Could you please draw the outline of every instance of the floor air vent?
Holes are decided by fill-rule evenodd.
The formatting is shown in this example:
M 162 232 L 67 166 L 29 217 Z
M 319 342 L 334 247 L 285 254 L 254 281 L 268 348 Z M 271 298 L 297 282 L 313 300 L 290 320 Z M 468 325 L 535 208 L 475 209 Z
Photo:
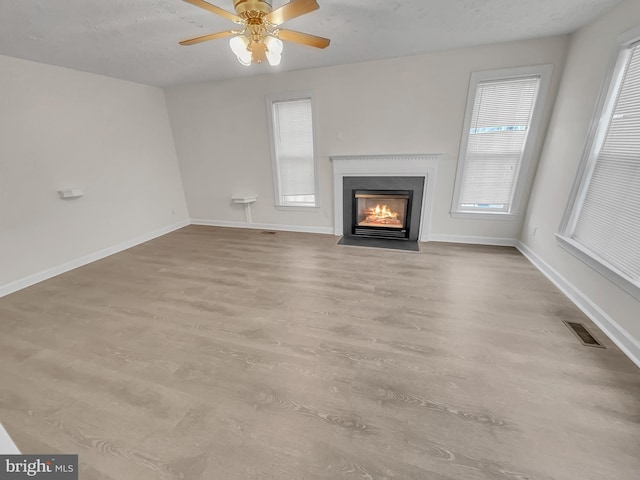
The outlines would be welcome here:
M 274 231 L 262 231 L 261 234 L 268 235 L 275 235 L 278 233 Z
M 564 321 L 565 324 L 580 341 L 583 345 L 588 346 L 600 348 L 607 348 L 599 342 L 587 329 L 582 323 L 579 323 Z

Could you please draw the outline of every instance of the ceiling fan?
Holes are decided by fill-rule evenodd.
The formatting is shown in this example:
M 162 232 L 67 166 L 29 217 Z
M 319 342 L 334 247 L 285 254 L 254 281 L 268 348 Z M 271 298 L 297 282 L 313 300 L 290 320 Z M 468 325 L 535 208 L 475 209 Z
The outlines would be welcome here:
M 179 45 L 191 45 L 219 38 L 230 37 L 230 47 L 240 63 L 247 66 L 252 63 L 261 63 L 266 59 L 270 65 L 279 65 L 283 48 L 283 40 L 319 48 L 326 48 L 330 43 L 329 39 L 291 30 L 278 28 L 282 23 L 320 8 L 316 0 L 293 0 L 273 11 L 272 0 L 234 0 L 235 14 L 203 0 L 184 0 L 184 1 L 219 15 L 232 21 L 242 27 L 237 30 L 228 30 L 181 41 Z

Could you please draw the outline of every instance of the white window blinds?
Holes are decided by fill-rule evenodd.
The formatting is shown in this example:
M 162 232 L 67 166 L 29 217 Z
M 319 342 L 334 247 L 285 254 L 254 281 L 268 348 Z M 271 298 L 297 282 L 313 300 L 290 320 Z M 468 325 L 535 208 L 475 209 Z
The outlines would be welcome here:
M 313 142 L 312 103 L 310 97 L 301 99 L 277 101 L 272 102 L 274 146 L 277 166 L 280 200 L 280 204 L 295 203 L 315 203 L 314 152 Z
M 636 45 L 625 53 L 628 57 L 624 65 L 622 80 L 616 92 L 610 100 L 613 104 L 612 114 L 599 126 L 604 135 L 599 135 L 600 144 L 596 145 L 586 186 L 583 186 L 582 200 L 571 237 L 580 244 L 631 279 L 636 285 L 640 287 L 640 46 Z
M 540 75 L 531 77 L 486 81 L 477 85 L 473 110 L 463 166 L 463 173 L 460 190 L 458 210 L 483 210 L 508 212 L 511 206 L 526 146 L 540 84 Z

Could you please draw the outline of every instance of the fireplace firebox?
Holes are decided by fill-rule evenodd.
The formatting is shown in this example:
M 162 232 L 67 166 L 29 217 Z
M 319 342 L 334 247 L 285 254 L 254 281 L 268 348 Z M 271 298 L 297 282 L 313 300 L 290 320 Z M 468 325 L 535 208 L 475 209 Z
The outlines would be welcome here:
M 356 236 L 379 238 L 408 239 L 409 235 L 413 191 L 408 190 L 375 190 L 353 189 L 352 194 L 353 219 L 352 234 Z
M 426 177 L 416 176 L 344 176 L 342 198 L 343 236 L 338 243 L 342 245 L 375 247 L 419 251 L 418 239 L 420 232 L 420 222 L 426 181 Z

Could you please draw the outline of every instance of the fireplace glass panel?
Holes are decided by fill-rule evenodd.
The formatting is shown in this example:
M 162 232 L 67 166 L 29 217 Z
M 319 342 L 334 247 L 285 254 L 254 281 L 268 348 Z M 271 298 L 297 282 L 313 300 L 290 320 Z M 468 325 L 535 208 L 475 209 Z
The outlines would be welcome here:
M 356 210 L 356 225 L 360 227 L 374 227 L 396 229 L 405 229 L 408 206 L 410 196 L 407 194 L 389 194 L 367 193 L 356 193 L 355 198 L 357 203 Z

